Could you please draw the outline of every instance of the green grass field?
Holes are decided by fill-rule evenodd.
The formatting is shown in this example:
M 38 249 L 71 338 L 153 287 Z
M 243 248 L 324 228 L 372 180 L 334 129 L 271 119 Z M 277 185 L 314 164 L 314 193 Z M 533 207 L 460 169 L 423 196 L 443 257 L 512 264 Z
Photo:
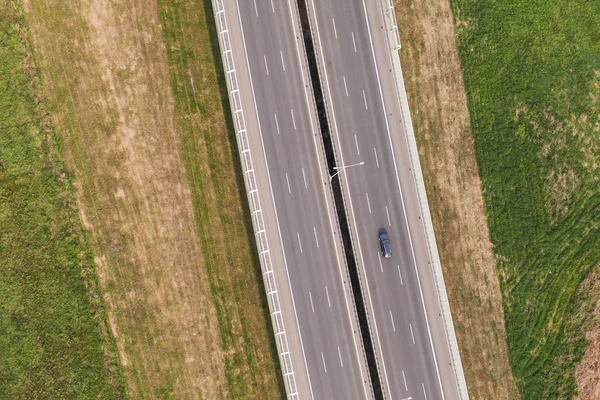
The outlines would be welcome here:
M 576 392 L 575 369 L 587 346 L 582 328 L 588 322 L 592 300 L 580 291 L 580 284 L 600 259 L 600 119 L 600 3 L 592 0 L 452 0 L 459 50 L 462 61 L 477 155 L 503 296 L 510 362 L 519 390 L 525 399 L 571 398 Z
M 26 31 L 19 16 L 19 9 L 2 3 L 0 7 L 0 399 L 121 398 L 124 393 L 113 344 L 105 325 L 105 315 L 98 297 L 90 254 L 82 236 L 80 223 L 73 196 L 56 151 L 51 129 L 34 90 L 38 82 L 28 56 L 28 47 L 23 45 Z

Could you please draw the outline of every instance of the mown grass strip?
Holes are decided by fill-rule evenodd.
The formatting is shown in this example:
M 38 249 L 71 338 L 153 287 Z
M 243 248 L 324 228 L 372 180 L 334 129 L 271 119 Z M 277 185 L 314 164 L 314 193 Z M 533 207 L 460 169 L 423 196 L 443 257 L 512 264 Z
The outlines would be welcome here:
M 268 311 L 262 285 L 260 266 L 256 255 L 250 218 L 247 214 L 246 196 L 238 157 L 235 134 L 230 118 L 230 113 L 211 4 L 210 0 L 196 1 L 159 0 L 159 11 L 170 68 L 171 85 L 175 102 L 176 116 L 182 140 L 182 153 L 193 194 L 194 206 L 204 259 L 221 334 L 221 346 L 225 359 L 227 384 L 230 398 L 259 399 L 280 398 L 283 394 L 283 386 L 278 371 L 278 363 Z
M 519 389 L 524 399 L 571 398 L 576 392 L 574 371 L 586 347 L 582 329 L 590 315 L 576 310 L 589 309 L 592 300 L 580 296 L 580 284 L 600 259 L 600 178 L 599 163 L 600 31 L 600 3 L 586 0 L 536 0 L 530 1 L 452 0 L 458 42 L 463 68 L 478 162 L 482 179 L 491 237 L 495 247 L 504 305 L 510 364 Z
M 39 84 L 32 61 L 20 7 L 12 3 L 0 5 L 0 118 L 0 398 L 10 399 L 29 398 L 98 398 L 111 399 L 124 397 L 124 390 L 117 362 L 115 348 L 105 323 L 105 314 L 99 296 L 90 253 L 84 239 L 71 188 L 62 166 L 52 130 L 35 91 Z

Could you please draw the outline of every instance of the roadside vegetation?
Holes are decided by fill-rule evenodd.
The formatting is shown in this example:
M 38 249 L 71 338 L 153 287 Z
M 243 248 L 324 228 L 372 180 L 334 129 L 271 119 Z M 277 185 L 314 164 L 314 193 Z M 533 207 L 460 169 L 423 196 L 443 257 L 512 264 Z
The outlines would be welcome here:
M 454 35 L 454 29 L 449 0 L 410 0 L 396 5 L 397 18 L 403 46 L 400 53 L 405 82 L 430 208 L 464 370 L 470 397 L 476 399 L 517 400 L 519 396 L 509 365 L 501 297 L 485 213 L 483 197 L 473 141 L 462 72 Z
M 455 39 L 449 0 L 406 0 L 395 5 L 402 44 L 400 55 L 406 88 L 438 247 L 470 399 L 516 400 L 520 397 L 509 366 L 501 296 L 484 208 L 484 203 L 471 128 L 463 77 Z
M 211 0 L 195 1 L 159 0 L 159 11 L 163 36 L 167 52 L 172 91 L 175 103 L 175 115 L 181 138 L 181 150 L 191 188 L 195 214 L 205 266 L 221 337 L 221 347 L 224 357 L 227 386 L 229 391 L 228 398 L 251 399 L 275 399 L 284 395 L 267 303 L 263 290 L 262 275 L 255 249 L 251 220 L 247 212 L 246 196 L 234 129 L 232 122 Z
M 25 16 L 31 31 L 34 54 L 44 86 L 45 100 L 64 151 L 64 163 L 72 177 L 78 209 L 89 242 L 108 319 L 118 351 L 128 398 L 216 399 L 235 398 L 281 398 L 281 390 L 268 316 L 264 311 L 261 277 L 253 251 L 252 235 L 243 206 L 240 178 L 236 173 L 237 154 L 231 150 L 235 139 L 226 122 L 229 115 L 214 49 L 216 39 L 209 34 L 213 19 L 209 1 L 114 2 L 105 0 L 48 2 L 40 0 L 23 0 Z
M 51 123 L 39 98 L 40 85 L 30 52 L 26 28 L 18 5 L 1 2 L 0 10 L 0 399 L 48 398 L 87 399 L 91 398 L 114 399 L 123 398 L 124 392 L 115 347 L 106 323 L 106 317 L 98 292 L 91 254 L 84 238 L 69 177 L 63 168 Z
M 592 272 L 600 257 L 600 52 L 600 2 L 584 0 L 506 0 L 451 0 L 470 113 L 470 119 L 484 195 L 486 211 L 502 294 L 510 364 L 518 389 L 524 399 L 572 398 L 577 390 L 575 370 L 586 349 L 585 328 L 590 326 L 595 300 L 589 288 L 593 283 L 582 286 L 584 279 Z

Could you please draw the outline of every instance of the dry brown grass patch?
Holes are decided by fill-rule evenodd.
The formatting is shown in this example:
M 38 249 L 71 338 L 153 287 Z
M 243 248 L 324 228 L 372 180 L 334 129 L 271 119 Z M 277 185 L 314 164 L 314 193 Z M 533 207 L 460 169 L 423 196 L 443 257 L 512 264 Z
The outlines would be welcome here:
M 165 52 L 155 3 L 138 1 L 122 3 L 106 0 L 48 2 L 28 0 L 25 6 L 38 62 L 57 131 L 62 142 L 68 167 L 75 177 L 82 220 L 89 231 L 109 320 L 119 349 L 129 396 L 136 398 L 225 398 L 227 394 L 219 331 L 203 265 L 203 257 L 195 224 L 191 195 L 180 151 L 180 139 L 173 116 L 174 112 Z
M 403 46 L 400 53 L 415 131 L 442 264 L 470 396 L 474 399 L 518 399 L 519 395 L 513 379 L 508 361 L 501 296 L 488 229 L 479 175 L 476 161 L 461 67 L 456 46 L 451 12 L 448 0 L 412 0 L 395 3 Z
M 584 301 L 579 313 L 583 313 L 586 322 L 583 328 L 586 333 L 586 338 L 588 343 L 588 347 L 577 369 L 576 376 L 578 391 L 577 400 L 593 400 L 600 399 L 600 375 L 598 371 L 600 370 L 600 323 L 600 301 L 597 300 L 600 298 L 600 265 L 597 265 L 591 274 L 582 283 L 579 292 L 580 296 L 596 303 L 589 308 L 589 302 Z

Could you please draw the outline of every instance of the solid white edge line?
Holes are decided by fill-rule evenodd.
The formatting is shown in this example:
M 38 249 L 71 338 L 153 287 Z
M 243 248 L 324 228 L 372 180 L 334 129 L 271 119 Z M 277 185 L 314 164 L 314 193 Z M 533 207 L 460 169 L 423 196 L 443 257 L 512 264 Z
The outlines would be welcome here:
M 324 76 L 327 87 L 327 95 L 330 99 L 330 105 L 334 129 L 339 144 L 340 142 L 339 135 L 333 102 L 331 98 L 331 91 L 328 78 L 327 69 L 325 64 L 323 61 Z M 381 345 L 375 316 L 373 310 L 372 298 L 370 292 L 367 275 L 365 270 L 365 286 L 367 289 L 367 293 L 371 310 L 371 315 L 373 315 L 373 323 L 379 348 L 381 353 Z M 314 0 L 310 0 L 312 5 L 312 12 L 314 16 L 315 24 L 321 56 L 323 56 L 322 41 L 320 35 L 319 26 L 314 5 Z M 355 232 L 358 232 L 350 191 L 348 189 L 348 196 Z M 382 367 L 386 385 L 391 397 L 391 392 L 383 355 L 381 355 Z M 364 271 L 365 265 L 359 238 L 356 234 L 356 239 L 359 252 L 359 256 Z M 339 149 L 341 165 L 345 165 L 344 163 L 343 152 L 340 145 Z M 340 175 L 345 175 L 345 169 Z M 354 40 L 354 35 L 352 32 L 353 42 Z
M 263 149 L 263 156 L 265 163 L 271 196 L 274 207 L 276 222 L 284 260 L 285 269 L 293 307 L 296 324 L 301 346 L 305 369 L 310 391 L 310 397 L 314 400 L 314 396 L 311 379 L 309 371 L 300 327 L 290 278 L 285 249 L 282 238 L 280 225 L 270 175 L 262 131 L 256 100 L 251 70 L 249 63 L 248 54 L 246 45 L 244 32 L 238 0 L 236 0 L 236 5 L 237 13 L 241 31 L 246 63 L 250 80 L 252 95 L 259 131 L 259 135 L 261 139 L 261 145 Z
M 440 373 L 430 328 L 427 314 L 425 306 L 424 299 L 413 246 L 410 231 L 406 214 L 406 209 L 400 184 L 398 171 L 389 125 L 380 80 L 378 67 L 376 59 L 366 7 L 365 0 L 363 0 L 363 7 L 367 29 L 371 46 L 372 54 L 379 90 L 388 137 L 396 174 L 397 184 L 401 199 L 410 246 L 418 283 L 422 305 L 427 327 L 433 356 L 441 394 L 443 400 L 445 399 Z
M 348 296 L 346 290 L 343 290 L 346 307 L 353 331 L 359 331 L 360 328 L 356 325 L 358 322 L 356 313 L 353 314 L 348 301 Z M 372 398 L 366 384 L 367 380 L 363 374 L 368 372 L 362 368 L 359 368 L 361 375 L 361 379 L 363 383 L 363 387 L 365 398 Z M 369 367 L 366 365 L 365 352 L 361 358 L 356 339 L 356 335 L 352 335 L 356 354 L 358 360 L 363 360 L 365 369 Z M 340 274 L 340 278 L 343 287 L 344 279 L 344 275 L 342 271 L 342 266 L 339 259 L 338 246 L 335 246 L 336 252 L 336 256 L 338 260 L 338 267 Z M 321 159 L 318 157 L 322 179 L 329 181 L 329 176 L 323 177 L 327 170 L 321 165 Z M 318 147 L 316 139 L 316 135 L 314 135 L 313 118 L 311 118 L 311 130 L 313 134 L 315 148 L 318 152 Z M 321 55 L 322 53 L 322 49 L 320 35 L 318 26 L 318 22 L 315 14 L 315 22 L 318 38 L 319 36 L 319 45 L 321 48 Z M 330 219 L 330 225 L 334 233 L 333 224 L 328 206 L 328 215 Z M 305 95 L 307 106 L 309 103 L 309 98 L 305 88 Z M 315 10 L 314 5 L 314 1 L 310 0 L 312 4 L 312 11 L 314 16 Z M 299 59 L 300 58 L 300 54 L 297 42 L 296 45 Z M 302 74 L 304 87 L 306 87 L 306 83 Z M 325 185 L 323 185 L 323 190 L 325 194 Z M 329 204 L 327 196 L 325 196 L 327 203 Z M 329 84 L 327 80 L 328 90 L 329 90 Z M 291 13 L 291 4 L 290 6 L 290 15 Z M 288 0 L 289 5 L 291 0 Z M 327 78 L 326 73 L 325 76 Z
M 359 364 L 364 363 L 365 370 L 359 368 L 365 398 L 370 398 L 369 391 L 367 384 L 368 380 L 364 375 L 367 371 L 366 359 L 362 357 L 357 344 L 356 335 L 352 335 L 357 360 Z M 347 291 L 343 290 L 349 321 L 353 332 L 359 331 L 357 316 L 351 311 Z M 323 186 L 323 193 L 325 198 L 327 211 L 330 224 L 331 234 L 335 234 L 334 225 L 330 211 L 329 198 L 324 185 Z M 340 260 L 339 248 L 341 243 L 335 246 L 336 255 L 342 288 L 344 288 L 344 275 L 342 271 L 342 264 Z M 321 157 L 317 156 L 322 182 L 329 182 L 329 176 L 325 167 L 322 163 Z M 314 125 L 317 115 L 313 114 L 312 118 L 310 118 L 311 128 L 316 153 L 320 149 L 317 142 Z M 304 74 L 301 74 L 305 95 L 305 99 L 308 109 L 316 113 L 316 110 L 310 106 L 310 98 L 306 89 L 307 86 Z M 297 21 L 292 16 L 292 11 L 291 0 L 287 0 L 293 27 L 300 37 L 300 30 L 296 26 Z M 299 64 L 301 58 L 298 43 L 296 39 L 296 47 Z M 314 396 L 311 385 L 311 394 L 314 399 Z

